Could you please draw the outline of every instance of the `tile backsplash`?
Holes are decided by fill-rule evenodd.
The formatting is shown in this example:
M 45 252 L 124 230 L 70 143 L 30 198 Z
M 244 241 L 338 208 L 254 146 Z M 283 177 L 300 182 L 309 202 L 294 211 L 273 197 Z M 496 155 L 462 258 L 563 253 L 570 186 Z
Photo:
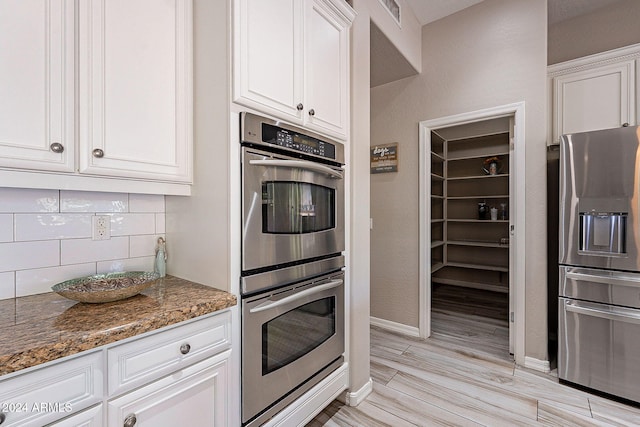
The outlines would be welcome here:
M 0 188 L 0 300 L 51 291 L 51 286 L 61 281 L 92 274 L 129 270 L 153 270 L 155 248 L 157 237 L 165 235 L 165 203 L 163 195 L 152 195 L 54 190 Z M 92 219 L 94 215 L 110 215 L 111 238 L 107 240 L 92 240 Z

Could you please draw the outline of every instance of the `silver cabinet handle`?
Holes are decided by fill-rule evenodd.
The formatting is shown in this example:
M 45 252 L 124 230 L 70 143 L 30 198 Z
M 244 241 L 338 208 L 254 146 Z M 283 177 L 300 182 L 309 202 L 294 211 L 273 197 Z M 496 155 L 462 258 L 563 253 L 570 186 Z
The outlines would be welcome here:
M 93 156 L 97 158 L 101 158 L 104 157 L 104 151 L 101 149 L 97 148 L 92 151 Z
M 191 348 L 189 344 L 187 343 L 183 344 L 182 344 L 180 348 L 180 352 L 184 355 L 188 354 L 189 353 Z
M 343 178 L 342 173 L 327 166 L 304 160 L 294 160 L 272 159 L 267 159 L 263 160 L 249 160 L 250 165 L 255 165 L 273 167 L 281 167 L 298 168 L 310 170 L 316 172 L 326 173 L 334 178 L 341 179 Z
M 312 116 L 316 115 L 315 114 L 315 110 L 314 109 L 310 109 L 309 111 L 309 115 Z
M 634 312 L 638 310 L 622 310 L 618 308 L 613 308 L 609 310 L 602 310 L 596 306 L 586 305 L 589 303 L 580 303 L 580 305 L 567 301 L 565 305 L 565 310 L 568 312 L 572 312 L 589 316 L 601 318 L 608 320 L 636 324 L 640 324 L 640 315 Z
M 61 143 L 57 142 L 55 142 L 50 145 L 50 150 L 55 153 L 61 153 L 64 151 L 64 147 Z
M 298 103 L 296 107 L 298 111 L 304 110 L 303 109 L 304 107 L 302 103 Z
M 343 284 L 343 280 L 339 279 L 337 280 L 333 280 L 324 284 L 315 286 L 275 301 L 271 300 L 266 301 L 253 308 L 250 309 L 249 313 L 255 313 L 267 310 L 290 303 L 290 302 L 330 289 L 335 288 Z
M 137 420 L 135 414 L 129 414 L 125 419 L 123 425 L 123 427 L 132 427 L 136 424 Z

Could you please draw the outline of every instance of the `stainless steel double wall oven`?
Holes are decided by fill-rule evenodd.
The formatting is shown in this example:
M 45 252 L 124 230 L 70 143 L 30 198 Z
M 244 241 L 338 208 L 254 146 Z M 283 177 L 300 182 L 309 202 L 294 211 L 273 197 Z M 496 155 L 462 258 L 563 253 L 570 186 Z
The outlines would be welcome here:
M 344 149 L 341 144 L 299 128 L 248 113 L 241 113 L 242 221 L 242 266 L 241 289 L 242 319 L 242 421 L 245 426 L 262 424 L 342 364 L 344 348 L 344 192 Z

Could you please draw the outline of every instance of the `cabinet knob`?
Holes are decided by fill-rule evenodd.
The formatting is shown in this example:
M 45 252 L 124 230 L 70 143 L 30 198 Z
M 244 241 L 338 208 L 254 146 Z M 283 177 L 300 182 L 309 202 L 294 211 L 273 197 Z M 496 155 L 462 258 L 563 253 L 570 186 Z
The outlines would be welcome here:
M 309 115 L 312 116 L 316 115 L 315 114 L 315 110 L 314 109 L 310 109 L 309 111 Z
M 61 143 L 57 142 L 55 142 L 50 145 L 50 150 L 55 153 L 61 153 L 64 151 L 64 147 Z
M 180 352 L 184 355 L 188 354 L 189 353 L 191 348 L 189 344 L 187 343 L 183 344 L 182 344 L 180 348 Z
M 298 111 L 304 110 L 303 109 L 304 107 L 302 103 L 298 103 L 296 107 Z
M 6 417 L 5 413 L 0 413 L 0 424 L 3 424 L 6 419 Z
M 622 127 L 628 127 L 629 125 L 629 123 L 627 122 L 625 123 L 624 124 L 623 122 Z
M 104 151 L 101 149 L 97 148 L 92 151 L 93 156 L 97 158 L 101 158 L 104 157 Z
M 132 427 L 136 425 L 137 419 L 135 415 L 136 414 L 129 414 L 125 419 L 123 425 L 123 427 Z

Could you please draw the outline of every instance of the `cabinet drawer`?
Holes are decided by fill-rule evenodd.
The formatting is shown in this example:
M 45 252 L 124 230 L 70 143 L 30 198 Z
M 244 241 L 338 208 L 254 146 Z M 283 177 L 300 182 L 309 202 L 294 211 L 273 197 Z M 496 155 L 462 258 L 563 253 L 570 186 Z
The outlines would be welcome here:
M 31 426 L 39 427 L 43 425 L 63 418 L 73 412 L 82 410 L 101 401 L 103 396 L 103 368 L 102 351 L 93 353 L 49 366 L 5 380 L 0 382 L 0 411 L 7 417 L 1 427 L 16 426 L 26 427 Z
M 160 332 L 113 348 L 108 350 L 108 385 L 109 395 L 113 396 L 145 384 L 200 360 L 214 355 L 230 347 L 230 311 Z

